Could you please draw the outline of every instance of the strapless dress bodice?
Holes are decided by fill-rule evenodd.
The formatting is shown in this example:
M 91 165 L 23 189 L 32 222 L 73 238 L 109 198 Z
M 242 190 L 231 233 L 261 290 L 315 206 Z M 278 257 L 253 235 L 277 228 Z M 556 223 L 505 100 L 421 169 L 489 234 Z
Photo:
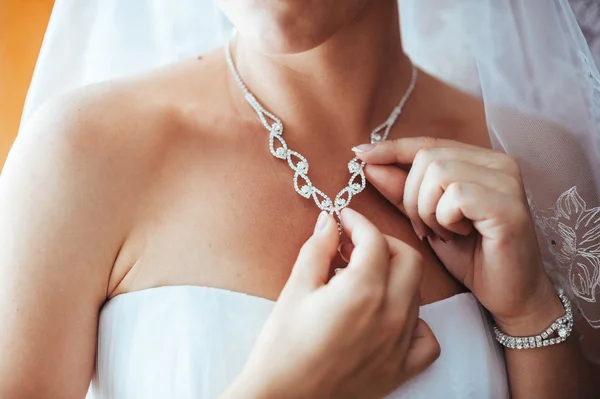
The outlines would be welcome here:
M 100 313 L 96 365 L 88 399 L 216 399 L 239 374 L 263 325 L 275 303 L 265 299 L 220 289 L 192 286 L 172 286 L 155 288 L 119 295 L 107 302 Z M 395 399 L 501 399 L 509 397 L 503 353 L 492 335 L 486 315 L 472 294 L 461 294 L 420 308 L 420 316 L 430 325 L 441 346 L 441 356 L 428 370 L 402 386 L 388 397 Z

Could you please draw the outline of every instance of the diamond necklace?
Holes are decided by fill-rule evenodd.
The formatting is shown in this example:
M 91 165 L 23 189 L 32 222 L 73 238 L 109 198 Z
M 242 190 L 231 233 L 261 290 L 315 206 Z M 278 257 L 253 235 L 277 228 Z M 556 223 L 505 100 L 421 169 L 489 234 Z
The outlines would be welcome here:
M 275 157 L 286 161 L 294 173 L 293 180 L 293 185 L 296 192 L 306 199 L 312 198 L 319 209 L 337 217 L 338 228 L 341 234 L 340 212 L 349 205 L 352 198 L 364 190 L 366 183 L 364 172 L 365 163 L 356 157 L 352 158 L 348 164 L 348 169 L 351 176 L 346 187 L 340 190 L 333 201 L 328 195 L 313 185 L 308 176 L 309 165 L 307 159 L 299 153 L 289 148 L 283 137 L 283 125 L 280 119 L 263 107 L 245 85 L 235 66 L 231 54 L 231 40 L 225 47 L 226 61 L 236 81 L 244 93 L 244 98 L 255 111 L 262 124 L 269 133 L 269 147 L 271 154 Z M 402 111 L 404 105 L 414 90 L 417 77 L 417 70 L 411 62 L 412 70 L 411 81 L 405 93 L 398 104 L 392 111 L 385 122 L 374 129 L 370 135 L 370 143 L 376 143 L 387 139 L 390 131 Z

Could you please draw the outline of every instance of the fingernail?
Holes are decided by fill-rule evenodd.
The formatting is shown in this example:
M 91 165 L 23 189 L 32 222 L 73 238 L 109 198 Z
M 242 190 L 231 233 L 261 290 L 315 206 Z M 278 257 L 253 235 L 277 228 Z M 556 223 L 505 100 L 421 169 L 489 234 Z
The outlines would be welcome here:
M 411 220 L 411 221 L 412 226 L 419 239 L 423 241 L 429 236 L 430 236 L 430 232 L 424 230 Z
M 376 144 L 370 143 L 368 144 L 363 144 L 353 147 L 352 150 L 353 152 L 360 153 L 367 152 L 375 148 Z
M 338 250 L 339 253 L 342 259 L 347 263 L 349 262 L 351 253 L 352 253 L 353 248 L 353 244 L 349 242 L 344 242 L 339 245 Z
M 325 227 L 327 224 L 328 219 L 328 215 L 326 211 L 322 211 L 319 216 L 316 223 L 314 232 L 316 233 L 322 231 Z
M 451 241 L 454 237 L 453 235 L 449 237 L 442 237 L 438 235 L 438 236 L 440 240 L 441 241 L 446 244 L 447 243 Z

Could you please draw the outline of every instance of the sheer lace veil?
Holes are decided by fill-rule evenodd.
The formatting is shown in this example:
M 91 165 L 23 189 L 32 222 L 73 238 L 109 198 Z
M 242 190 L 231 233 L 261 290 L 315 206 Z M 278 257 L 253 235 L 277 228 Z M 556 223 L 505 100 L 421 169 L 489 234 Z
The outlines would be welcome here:
M 516 157 L 520 163 L 547 269 L 557 284 L 566 289 L 576 302 L 583 317 L 595 328 L 600 328 L 600 77 L 567 0 L 400 0 L 403 42 L 406 51 L 418 66 L 445 81 L 483 99 L 491 138 L 495 147 Z M 24 120 L 44 101 L 55 94 L 93 82 L 137 72 L 201 53 L 222 44 L 229 36 L 230 27 L 211 0 L 85 0 L 57 0 L 46 35 L 27 99 Z

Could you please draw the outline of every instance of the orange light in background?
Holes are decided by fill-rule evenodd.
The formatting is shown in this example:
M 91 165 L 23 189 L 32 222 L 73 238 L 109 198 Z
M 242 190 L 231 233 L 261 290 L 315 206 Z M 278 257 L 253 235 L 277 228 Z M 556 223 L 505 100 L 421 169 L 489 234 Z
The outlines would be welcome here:
M 18 130 L 22 109 L 35 64 L 54 2 L 53 0 L 0 0 L 0 169 L 1 169 Z

